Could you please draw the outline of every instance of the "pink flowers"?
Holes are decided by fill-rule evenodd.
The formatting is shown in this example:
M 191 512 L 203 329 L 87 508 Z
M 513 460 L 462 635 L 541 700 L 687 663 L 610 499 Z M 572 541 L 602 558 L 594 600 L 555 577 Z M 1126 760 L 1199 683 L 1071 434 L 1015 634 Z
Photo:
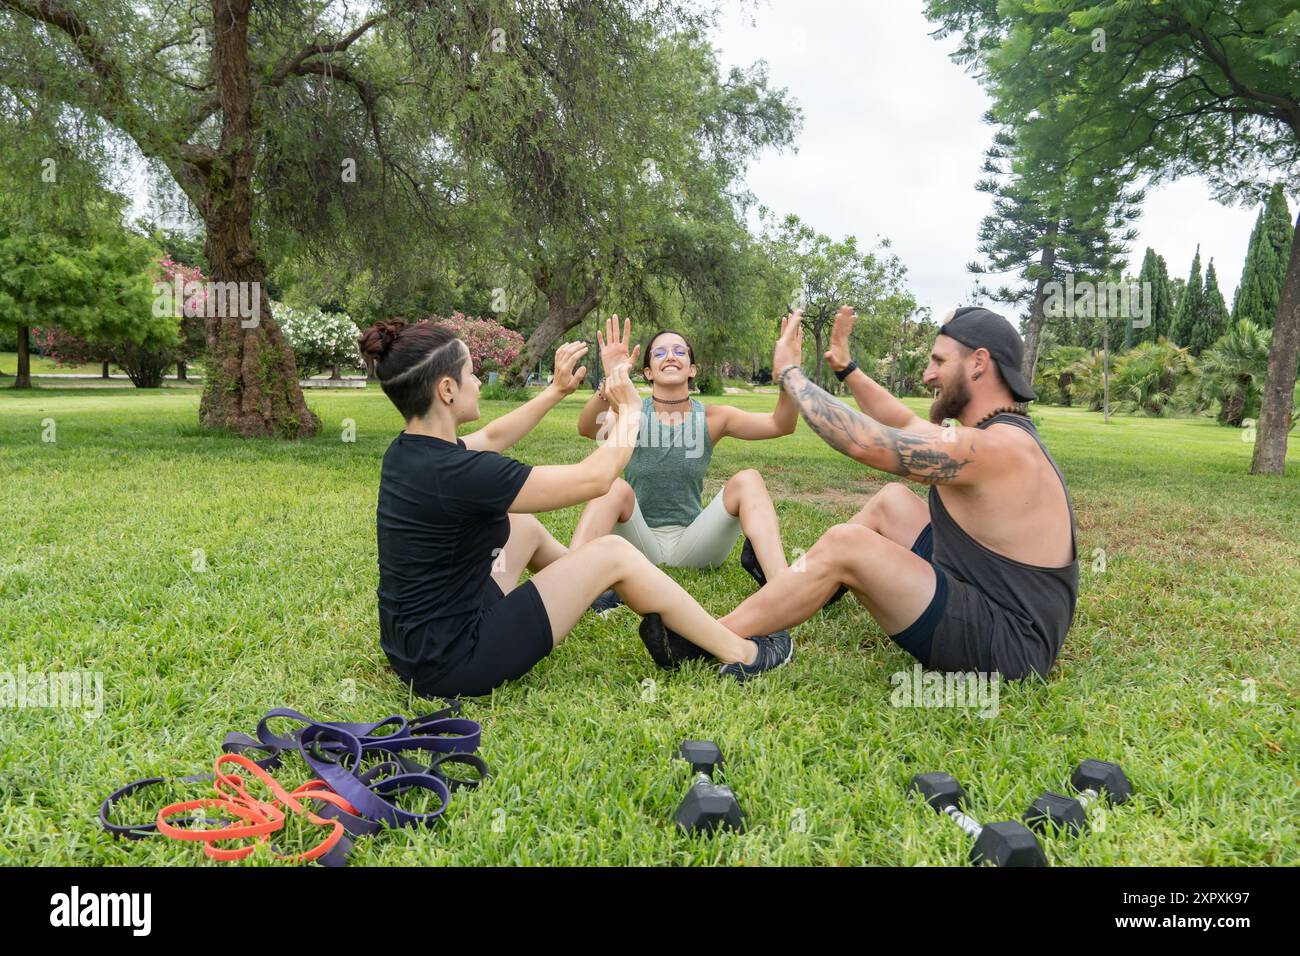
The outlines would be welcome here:
M 456 311 L 451 317 L 428 316 L 428 321 L 442 324 L 453 330 L 469 349 L 475 375 L 481 376 L 485 370 L 502 370 L 508 368 L 522 351 L 525 341 L 520 333 L 506 328 L 497 322 L 489 319 L 475 319 Z

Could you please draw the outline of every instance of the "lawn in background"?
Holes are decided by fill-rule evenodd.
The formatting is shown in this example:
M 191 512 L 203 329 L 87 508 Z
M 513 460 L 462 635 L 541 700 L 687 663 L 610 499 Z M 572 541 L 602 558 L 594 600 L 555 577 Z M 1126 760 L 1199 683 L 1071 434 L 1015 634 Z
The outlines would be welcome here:
M 1250 446 L 1238 432 L 1201 419 L 1112 418 L 1076 409 L 1041 408 L 1041 432 L 1067 477 L 1077 510 L 1082 586 L 1075 624 L 1049 680 L 1000 686 L 995 711 L 894 706 L 895 686 L 914 665 L 850 598 L 797 629 L 793 664 L 742 686 L 696 662 L 671 675 L 656 670 L 639 642 L 632 611 L 583 618 L 572 636 L 525 678 L 465 707 L 484 727 L 483 752 L 495 775 L 481 791 L 456 794 L 438 827 L 392 832 L 357 841 L 356 864 L 964 864 L 969 843 L 954 825 L 904 798 L 912 773 L 945 769 L 965 784 L 977 819 L 1017 819 L 1040 789 L 1066 789 L 1071 766 L 1087 756 L 1121 762 L 1137 791 L 1130 805 L 1106 811 L 1088 836 L 1043 841 L 1053 865 L 1278 864 L 1299 862 L 1300 508 L 1296 445 L 1286 478 L 1247 476 Z M 307 396 L 324 423 L 319 438 L 294 444 L 215 437 L 197 429 L 197 391 L 0 390 L 0 670 L 101 672 L 105 706 L 98 720 L 61 710 L 0 709 L 0 863 L 172 865 L 207 862 L 196 846 L 159 839 L 115 843 L 100 832 L 94 813 L 107 792 L 136 777 L 209 771 L 227 730 L 251 732 L 265 710 L 286 705 L 324 719 L 369 719 L 428 710 L 390 671 L 377 642 L 374 512 L 381 455 L 402 424 L 376 388 Z M 743 467 L 758 467 L 773 493 L 792 558 L 890 479 L 834 454 L 801 423 L 794 437 L 763 443 L 724 442 L 716 451 L 705 496 Z M 718 740 L 750 830 L 697 841 L 678 835 L 670 820 L 691 776 L 673 751 L 688 736 Z M 593 447 L 575 433 L 581 397 L 570 398 L 512 452 L 533 464 L 575 462 Z M 716 615 L 753 591 L 736 550 L 718 572 L 671 572 Z M 542 517 L 566 541 L 580 513 L 576 507 Z M 727 397 L 750 410 L 771 408 L 773 394 Z M 280 778 L 297 784 L 306 769 L 291 762 Z M 123 809 L 147 819 L 158 800 Z M 485 419 L 509 410 L 505 403 L 484 403 Z

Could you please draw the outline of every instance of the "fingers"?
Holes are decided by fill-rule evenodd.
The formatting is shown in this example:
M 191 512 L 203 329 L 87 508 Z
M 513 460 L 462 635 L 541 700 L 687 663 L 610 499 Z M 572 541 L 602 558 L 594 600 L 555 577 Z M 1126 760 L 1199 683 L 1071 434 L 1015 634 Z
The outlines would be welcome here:
M 605 341 L 598 328 L 596 337 L 597 337 L 598 350 L 603 351 L 605 347 Z
M 629 363 L 630 367 L 635 367 L 635 363 L 638 356 L 640 354 L 641 348 L 639 342 L 634 348 L 631 354 Z
M 623 336 L 622 341 L 625 346 L 630 342 L 630 318 L 626 318 L 624 324 Z
M 588 370 L 586 366 L 582 366 L 576 370 L 573 375 L 573 382 L 575 386 L 580 385 L 584 379 Z

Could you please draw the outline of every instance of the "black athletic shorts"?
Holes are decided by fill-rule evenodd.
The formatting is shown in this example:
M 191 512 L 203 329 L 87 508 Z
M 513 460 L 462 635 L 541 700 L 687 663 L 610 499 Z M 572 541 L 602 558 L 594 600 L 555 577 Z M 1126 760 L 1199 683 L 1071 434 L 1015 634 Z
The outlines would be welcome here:
M 936 590 L 928 606 L 916 620 L 902 632 L 889 637 L 914 657 L 924 666 L 930 665 L 933 634 L 947 607 L 949 588 L 948 575 L 937 565 L 933 564 L 933 545 L 932 526 L 928 523 L 920 533 L 910 550 L 932 564 L 936 578 Z
M 1006 679 L 1017 680 L 1033 672 L 1045 676 L 1053 664 L 1055 655 L 1029 626 L 992 601 L 973 585 L 952 577 L 933 561 L 932 526 L 927 524 L 910 550 L 932 564 L 936 575 L 936 591 L 928 607 L 912 625 L 892 639 L 916 658 L 923 666 L 950 672 L 1000 673 Z
M 553 650 L 554 643 L 546 609 L 533 582 L 526 581 L 505 595 L 494 580 L 488 577 L 482 596 L 483 611 L 470 653 L 443 673 L 428 679 L 414 678 L 413 685 L 416 693 L 428 697 L 483 696 L 507 681 L 519 679 Z

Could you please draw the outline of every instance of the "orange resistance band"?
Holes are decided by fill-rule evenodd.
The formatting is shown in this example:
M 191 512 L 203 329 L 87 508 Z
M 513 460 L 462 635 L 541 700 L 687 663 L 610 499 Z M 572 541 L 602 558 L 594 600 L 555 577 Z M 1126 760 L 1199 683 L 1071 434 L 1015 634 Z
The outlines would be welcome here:
M 350 814 L 357 815 L 357 810 L 319 779 L 308 781 L 291 792 L 286 791 L 275 778 L 242 754 L 227 753 L 218 757 L 214 763 L 216 797 L 175 803 L 160 810 L 157 819 L 158 832 L 173 839 L 204 842 L 204 853 L 213 859 L 227 861 L 243 859 L 255 850 L 256 844 L 224 849 L 213 844 L 254 837 L 257 842 L 266 842 L 269 835 L 282 829 L 286 820 L 285 809 L 307 819 L 311 824 L 330 828 L 330 832 L 312 849 L 290 857 L 275 856 L 292 862 L 310 862 L 330 852 L 344 836 L 345 831 L 341 821 L 325 819 L 308 810 L 300 800 L 318 800 L 334 804 Z M 233 816 L 244 823 L 228 823 L 215 830 L 173 825 L 168 818 L 200 808 L 211 808 Z M 271 802 L 256 799 L 247 790 L 247 781 L 238 771 L 227 773 L 221 768 L 228 764 L 234 764 L 262 782 L 275 797 Z

